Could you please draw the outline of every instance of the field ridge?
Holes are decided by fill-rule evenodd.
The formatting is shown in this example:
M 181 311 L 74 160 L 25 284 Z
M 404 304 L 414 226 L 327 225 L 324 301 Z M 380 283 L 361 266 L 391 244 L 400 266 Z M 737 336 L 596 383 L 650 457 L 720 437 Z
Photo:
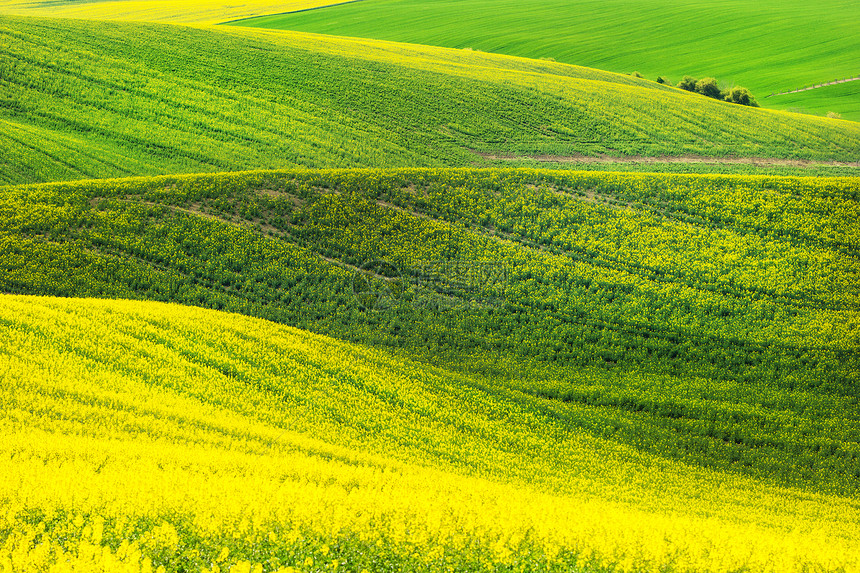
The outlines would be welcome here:
M 275 16 L 300 13 L 348 4 L 364 1 L 362 0 L 347 0 L 331 4 L 325 4 L 312 7 L 269 14 L 265 14 L 265 16 Z M 216 23 L 219 25 L 228 25 L 258 17 L 259 16 L 248 16 L 240 18 Z
M 610 434 L 642 450 L 794 486 L 855 492 L 856 428 L 843 417 L 841 439 L 831 443 L 834 426 L 822 426 L 807 415 L 832 419 L 834 404 L 857 420 L 860 301 L 860 238 L 856 231 L 858 179 L 596 173 L 525 169 L 394 169 L 260 172 L 72 182 L 0 189 L 3 218 L 0 234 L 8 256 L 0 261 L 0 287 L 8 293 L 155 299 L 239 312 L 394 351 L 438 366 L 494 377 L 495 383 L 541 399 L 578 428 L 601 435 L 607 430 L 578 409 L 599 406 L 612 420 Z M 723 409 L 734 403 L 739 386 L 759 421 L 733 429 Z M 778 432 L 787 411 L 806 429 L 788 438 Z M 649 378 L 672 380 L 682 394 L 651 391 Z M 817 439 L 827 439 L 829 455 L 812 454 Z M 702 383 L 714 385 L 701 403 L 696 400 Z M 80 276 L 69 276 L 64 268 L 82 268 Z M 763 395 L 769 405 L 759 412 Z
M 658 156 L 654 157 L 642 156 L 617 157 L 605 155 L 596 155 L 592 156 L 584 155 L 560 156 L 543 155 L 533 156 L 502 155 L 485 153 L 478 153 L 483 157 L 490 160 L 517 161 L 535 161 L 547 163 L 615 163 L 619 164 L 630 163 L 676 163 L 685 164 L 708 163 L 718 165 L 736 165 L 781 166 L 806 167 L 813 166 L 854 167 L 860 166 L 860 161 L 824 161 L 797 159 L 782 159 L 762 157 L 713 157 L 692 155 L 670 156 Z

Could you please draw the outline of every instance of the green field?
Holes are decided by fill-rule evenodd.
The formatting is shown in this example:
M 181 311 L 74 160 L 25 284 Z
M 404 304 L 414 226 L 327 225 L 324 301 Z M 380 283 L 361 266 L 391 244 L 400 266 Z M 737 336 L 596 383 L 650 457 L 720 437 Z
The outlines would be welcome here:
M 779 95 L 763 100 L 763 104 L 769 107 L 803 113 L 826 116 L 828 112 L 837 111 L 845 120 L 860 121 L 860 80 L 841 84 L 836 84 L 798 93 Z
M 762 98 L 768 94 L 859 74 L 860 48 L 856 32 L 860 22 L 860 5 L 850 0 L 829 0 L 812 3 L 798 0 L 747 2 L 732 0 L 674 0 L 550 1 L 518 3 L 501 0 L 364 0 L 360 2 L 294 14 L 268 16 L 232 23 L 236 25 L 295 30 L 460 48 L 468 48 L 533 58 L 552 58 L 557 61 L 624 73 L 638 71 L 653 80 L 662 75 L 677 83 L 684 75 L 716 77 L 727 85 L 747 86 L 764 106 L 771 102 Z M 847 98 L 833 97 L 821 102 L 815 109 L 841 112 L 846 119 L 860 120 L 855 108 L 860 100 L 860 83 L 851 84 Z
M 21 183 L 81 178 L 300 166 L 323 167 L 441 166 L 489 164 L 479 153 L 562 156 L 574 154 L 744 156 L 856 161 L 860 138 L 860 125 L 784 114 L 723 103 L 621 75 L 573 66 L 468 52 L 290 33 L 262 33 L 231 28 L 197 29 L 169 25 L 0 17 L 0 64 L 2 141 L 0 182 Z

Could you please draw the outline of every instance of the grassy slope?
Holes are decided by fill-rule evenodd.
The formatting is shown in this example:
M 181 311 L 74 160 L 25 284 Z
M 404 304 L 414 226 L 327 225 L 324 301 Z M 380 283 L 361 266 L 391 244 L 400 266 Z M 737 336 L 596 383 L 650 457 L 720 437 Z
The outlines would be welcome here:
M 764 102 L 766 106 L 775 108 L 819 115 L 825 115 L 829 112 L 834 111 L 840 113 L 843 119 L 854 121 L 860 121 L 860 80 L 818 88 L 809 91 L 770 97 Z
M 62 184 L 2 190 L 2 291 L 34 294 L 156 299 L 240 312 L 403 353 L 448 368 L 475 373 L 517 401 L 529 402 L 578 431 L 609 438 L 657 456 L 816 491 L 857 492 L 859 483 L 858 326 L 860 319 L 856 179 L 796 179 L 602 174 L 522 171 L 344 171 L 173 177 Z
M 697 468 L 643 454 L 613 440 L 586 436 L 542 408 L 538 400 L 515 402 L 483 380 L 428 367 L 381 352 L 247 317 L 157 303 L 0 296 L 0 393 L 4 406 L 0 418 L 0 562 L 25 570 L 45 569 L 55 560 L 77 568 L 138 570 L 145 559 L 170 571 L 209 569 L 214 562 L 245 572 L 258 562 L 268 571 L 291 565 L 316 571 L 573 570 L 629 572 L 650 568 L 666 571 L 856 571 L 860 510 L 856 499 L 771 487 L 760 481 Z
M 186 0 L 179 2 L 167 0 L 91 0 L 84 2 L 69 0 L 61 1 L 47 0 L 24 1 L 20 0 L 0 0 L 0 14 L 29 16 L 95 19 L 175 22 L 179 23 L 212 24 L 234 19 L 251 17 L 260 15 L 315 8 L 337 3 L 337 0 L 289 0 L 285 1 L 261 0 L 247 0 L 239 4 L 213 0 Z
M 358 3 L 292 15 L 266 16 L 240 23 L 246 25 L 382 39 L 459 48 L 466 47 L 533 58 L 551 57 L 559 61 L 625 73 L 640 71 L 653 80 L 661 74 L 676 82 L 684 75 L 715 76 L 720 80 L 749 87 L 761 102 L 765 94 L 858 74 L 860 47 L 855 31 L 860 22 L 860 6 L 851 0 L 829 0 L 817 3 L 770 0 L 759 2 L 712 0 L 705 2 L 694 0 L 643 0 L 579 1 L 553 0 L 523 4 L 499 0 L 460 1 L 416 0 L 366 0 Z M 860 101 L 860 84 L 850 86 L 848 103 Z M 837 98 L 828 100 L 834 111 L 843 111 Z
M 4 122 L 0 181 L 9 183 L 144 174 L 299 166 L 330 167 L 486 164 L 473 150 L 502 154 L 569 155 L 575 153 L 736 155 L 855 160 L 860 141 L 860 125 L 784 114 L 726 104 L 627 77 L 585 68 L 475 53 L 291 33 L 269 33 L 236 29 L 195 29 L 167 25 L 10 18 L 0 18 L 0 122 Z

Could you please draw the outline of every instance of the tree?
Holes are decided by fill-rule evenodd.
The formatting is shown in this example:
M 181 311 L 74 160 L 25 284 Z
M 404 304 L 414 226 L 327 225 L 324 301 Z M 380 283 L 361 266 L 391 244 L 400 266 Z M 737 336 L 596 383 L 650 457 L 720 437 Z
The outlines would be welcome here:
M 697 79 L 689 75 L 685 75 L 683 79 L 679 83 L 677 87 L 684 90 L 693 92 L 696 91 L 696 87 Z
M 722 99 L 722 92 L 717 83 L 716 79 L 712 77 L 708 77 L 697 81 L 695 85 L 695 91 L 703 95 L 716 99 Z
M 743 87 L 736 86 L 723 92 L 723 99 L 728 102 L 755 107 L 759 107 L 759 105 L 749 90 Z

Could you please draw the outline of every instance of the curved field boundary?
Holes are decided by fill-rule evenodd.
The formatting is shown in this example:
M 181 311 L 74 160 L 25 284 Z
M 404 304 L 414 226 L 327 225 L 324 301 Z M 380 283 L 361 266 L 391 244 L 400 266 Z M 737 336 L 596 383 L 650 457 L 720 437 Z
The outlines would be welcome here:
M 834 80 L 830 82 L 823 83 L 787 91 L 770 94 L 764 97 L 766 98 L 779 95 L 786 95 L 810 90 L 828 86 L 860 80 L 860 76 L 850 78 L 846 78 L 839 80 Z
M 263 15 L 266 16 L 279 16 L 283 15 L 294 14 L 327 8 L 330 8 L 363 1 L 361 0 L 345 0 L 347 1 L 332 4 L 328 4 L 295 10 Z M 247 20 L 250 20 L 261 17 L 260 15 L 250 16 L 217 23 L 219 25 L 227 25 Z

